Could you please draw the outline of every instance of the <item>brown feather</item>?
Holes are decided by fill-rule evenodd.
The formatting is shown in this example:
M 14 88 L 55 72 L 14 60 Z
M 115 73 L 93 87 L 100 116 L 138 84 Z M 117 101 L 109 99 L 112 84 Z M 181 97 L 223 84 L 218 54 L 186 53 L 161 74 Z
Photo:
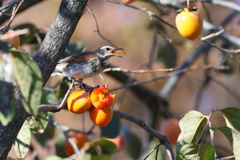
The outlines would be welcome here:
M 82 52 L 84 53 L 80 53 L 72 56 L 69 56 L 59 61 L 58 63 L 62 64 L 63 63 L 72 63 L 85 62 L 90 60 L 91 59 L 95 59 L 99 57 L 94 53 L 92 52 Z

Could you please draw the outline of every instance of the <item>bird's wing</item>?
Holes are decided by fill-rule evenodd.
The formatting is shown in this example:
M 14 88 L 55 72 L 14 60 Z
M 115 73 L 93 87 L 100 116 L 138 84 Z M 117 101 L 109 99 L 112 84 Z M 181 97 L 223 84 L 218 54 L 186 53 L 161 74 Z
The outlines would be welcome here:
M 91 59 L 96 59 L 97 57 L 97 55 L 91 52 L 82 52 L 84 53 L 80 53 L 72 56 L 65 57 L 67 58 L 62 59 L 58 62 L 59 64 L 68 63 L 77 63 L 86 62 L 90 60 Z

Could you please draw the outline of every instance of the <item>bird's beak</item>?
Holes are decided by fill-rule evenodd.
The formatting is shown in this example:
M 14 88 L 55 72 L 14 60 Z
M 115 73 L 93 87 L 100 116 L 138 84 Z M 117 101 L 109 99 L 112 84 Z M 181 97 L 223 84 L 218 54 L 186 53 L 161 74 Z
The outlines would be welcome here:
M 111 54 L 112 52 L 114 56 L 122 57 L 120 55 L 116 54 L 114 54 L 115 53 L 119 52 L 123 54 L 125 54 L 124 50 L 121 48 L 117 48 L 115 49 L 111 52 Z

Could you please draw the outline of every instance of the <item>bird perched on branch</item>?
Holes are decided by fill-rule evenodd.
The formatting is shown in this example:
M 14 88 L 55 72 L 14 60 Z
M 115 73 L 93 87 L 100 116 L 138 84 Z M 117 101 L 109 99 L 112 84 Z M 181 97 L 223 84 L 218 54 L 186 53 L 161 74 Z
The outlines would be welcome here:
M 59 61 L 58 64 L 55 69 L 51 76 L 59 75 L 60 76 L 68 77 L 68 79 L 76 79 L 81 80 L 87 78 L 92 77 L 101 73 L 106 69 L 109 59 L 114 56 L 120 57 L 122 57 L 115 53 L 120 52 L 124 55 L 124 50 L 121 48 L 115 48 L 108 46 L 103 46 L 91 52 L 84 52 L 71 56 L 65 58 Z

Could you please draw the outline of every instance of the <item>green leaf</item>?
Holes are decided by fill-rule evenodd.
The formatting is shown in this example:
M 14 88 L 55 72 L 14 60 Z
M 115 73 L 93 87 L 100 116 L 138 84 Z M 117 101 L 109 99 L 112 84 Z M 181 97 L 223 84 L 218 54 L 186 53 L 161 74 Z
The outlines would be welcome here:
M 225 119 L 227 126 L 232 129 L 238 131 L 236 132 L 240 132 L 240 109 L 233 107 L 228 107 L 230 108 L 226 108 L 219 110 L 221 112 Z
M 25 121 L 20 130 L 14 143 L 14 148 L 16 155 L 20 158 L 24 158 L 24 157 L 27 153 L 29 150 L 31 135 L 29 126 L 26 120 Z
M 14 115 L 15 107 L 15 99 L 13 90 L 13 86 L 12 83 L 9 83 L 4 81 L 0 81 L 0 114 L 0 121 L 4 126 L 8 124 L 12 119 Z
M 177 160 L 197 160 L 198 158 L 198 150 L 200 149 L 200 145 L 196 144 L 186 144 L 182 146 L 177 154 Z M 206 143 L 202 145 L 202 149 L 200 155 L 201 153 L 201 160 L 213 160 L 214 158 L 214 149 L 213 145 L 209 144 L 206 144 Z
M 155 160 L 156 156 L 156 153 L 157 149 L 155 149 L 155 151 L 151 154 L 149 155 L 150 152 L 158 145 L 159 141 L 156 139 L 152 139 L 148 144 L 148 145 L 141 154 L 141 157 L 138 159 L 146 159 L 146 157 L 148 155 L 150 156 L 147 159 L 148 160 Z M 163 152 L 163 150 L 159 145 L 159 148 L 157 156 L 159 160 L 163 160 L 166 159 L 164 154 L 165 150 Z
M 50 126 L 47 126 L 43 133 L 41 134 L 33 134 L 36 140 L 44 147 L 46 146 L 46 142 L 49 140 L 53 139 L 54 137 L 55 132 L 55 128 Z
M 232 130 L 233 138 L 233 152 L 236 160 L 240 160 L 240 133 L 235 130 Z
M 63 158 L 53 155 L 54 156 L 49 156 L 41 160 L 63 160 Z
M 35 26 L 33 24 L 29 23 L 23 23 L 25 24 L 21 24 L 19 25 L 14 27 L 13 30 L 24 29 L 26 29 L 26 27 L 29 31 L 29 33 L 24 35 L 21 35 L 19 36 L 20 40 L 20 44 L 21 46 L 30 42 L 34 39 L 35 35 L 35 31 L 37 30 Z
M 55 143 L 56 155 L 64 158 L 67 157 L 69 156 L 65 153 L 63 146 L 64 146 L 65 139 L 66 139 L 63 133 L 60 133 L 56 139 Z
M 182 119 L 180 120 L 179 125 L 181 129 L 181 132 L 178 138 L 178 141 L 176 146 L 176 150 L 178 153 L 178 151 L 183 145 L 193 143 L 193 144 L 197 144 L 201 138 L 203 133 L 204 132 L 207 125 L 207 117 L 199 112 L 195 111 L 189 111 L 188 113 L 184 115 Z
M 104 139 L 100 139 L 90 142 L 86 142 L 84 145 L 85 150 L 89 153 L 90 153 L 94 154 L 93 150 L 94 151 L 96 147 L 100 147 L 102 152 L 102 154 L 109 155 L 114 155 L 112 154 L 116 153 L 117 149 L 116 145 L 114 143 Z
M 217 130 L 216 129 L 222 132 L 228 140 L 230 144 L 233 149 L 233 152 L 235 156 L 236 160 L 239 160 L 240 158 L 240 140 L 239 142 L 240 136 L 240 132 L 239 132 L 235 130 L 225 126 L 220 126 L 222 127 L 215 127 L 211 129 Z
M 200 154 L 201 156 L 201 160 L 213 160 L 214 159 L 214 155 L 215 151 L 214 150 L 214 146 L 211 144 L 205 143 L 202 145 L 202 149 Z M 200 145 L 199 146 L 200 148 Z
M 174 48 L 173 44 L 167 41 L 165 41 L 165 42 L 161 44 L 158 48 L 157 54 L 157 58 L 162 61 L 163 61 L 164 64 L 166 68 L 171 68 L 176 67 L 177 55 L 176 49 Z
M 101 136 L 103 137 L 112 138 L 116 138 L 114 137 L 118 136 L 119 132 L 121 127 L 120 120 L 118 117 L 114 116 L 113 115 L 112 119 L 108 125 L 104 127 L 100 127 L 101 131 Z
M 41 104 L 40 103 L 42 92 L 42 84 L 43 86 L 41 72 L 38 66 L 35 62 L 35 61 L 28 57 L 30 56 L 25 53 L 24 53 L 17 51 L 11 50 L 13 51 L 10 51 L 11 58 L 13 62 L 14 74 L 16 81 L 17 84 L 20 88 L 22 95 L 22 101 L 24 109 L 30 114 L 36 116 L 38 111 L 37 110 L 37 106 Z
M 233 149 L 233 138 L 232 131 L 229 127 L 225 126 L 220 126 L 222 127 L 213 127 L 210 129 L 217 130 L 218 130 L 222 132 L 228 140 L 230 144 L 232 147 Z
M 138 159 L 140 157 L 142 150 L 142 144 L 141 140 L 137 135 L 133 133 L 129 133 L 128 138 L 127 145 L 126 143 L 126 148 L 125 148 L 129 156 L 134 159 Z
M 43 133 L 48 124 L 48 118 L 49 120 L 48 113 L 46 112 L 41 112 L 43 113 L 39 113 L 36 117 L 32 116 L 27 118 L 28 124 L 29 122 L 30 129 L 32 133 Z

